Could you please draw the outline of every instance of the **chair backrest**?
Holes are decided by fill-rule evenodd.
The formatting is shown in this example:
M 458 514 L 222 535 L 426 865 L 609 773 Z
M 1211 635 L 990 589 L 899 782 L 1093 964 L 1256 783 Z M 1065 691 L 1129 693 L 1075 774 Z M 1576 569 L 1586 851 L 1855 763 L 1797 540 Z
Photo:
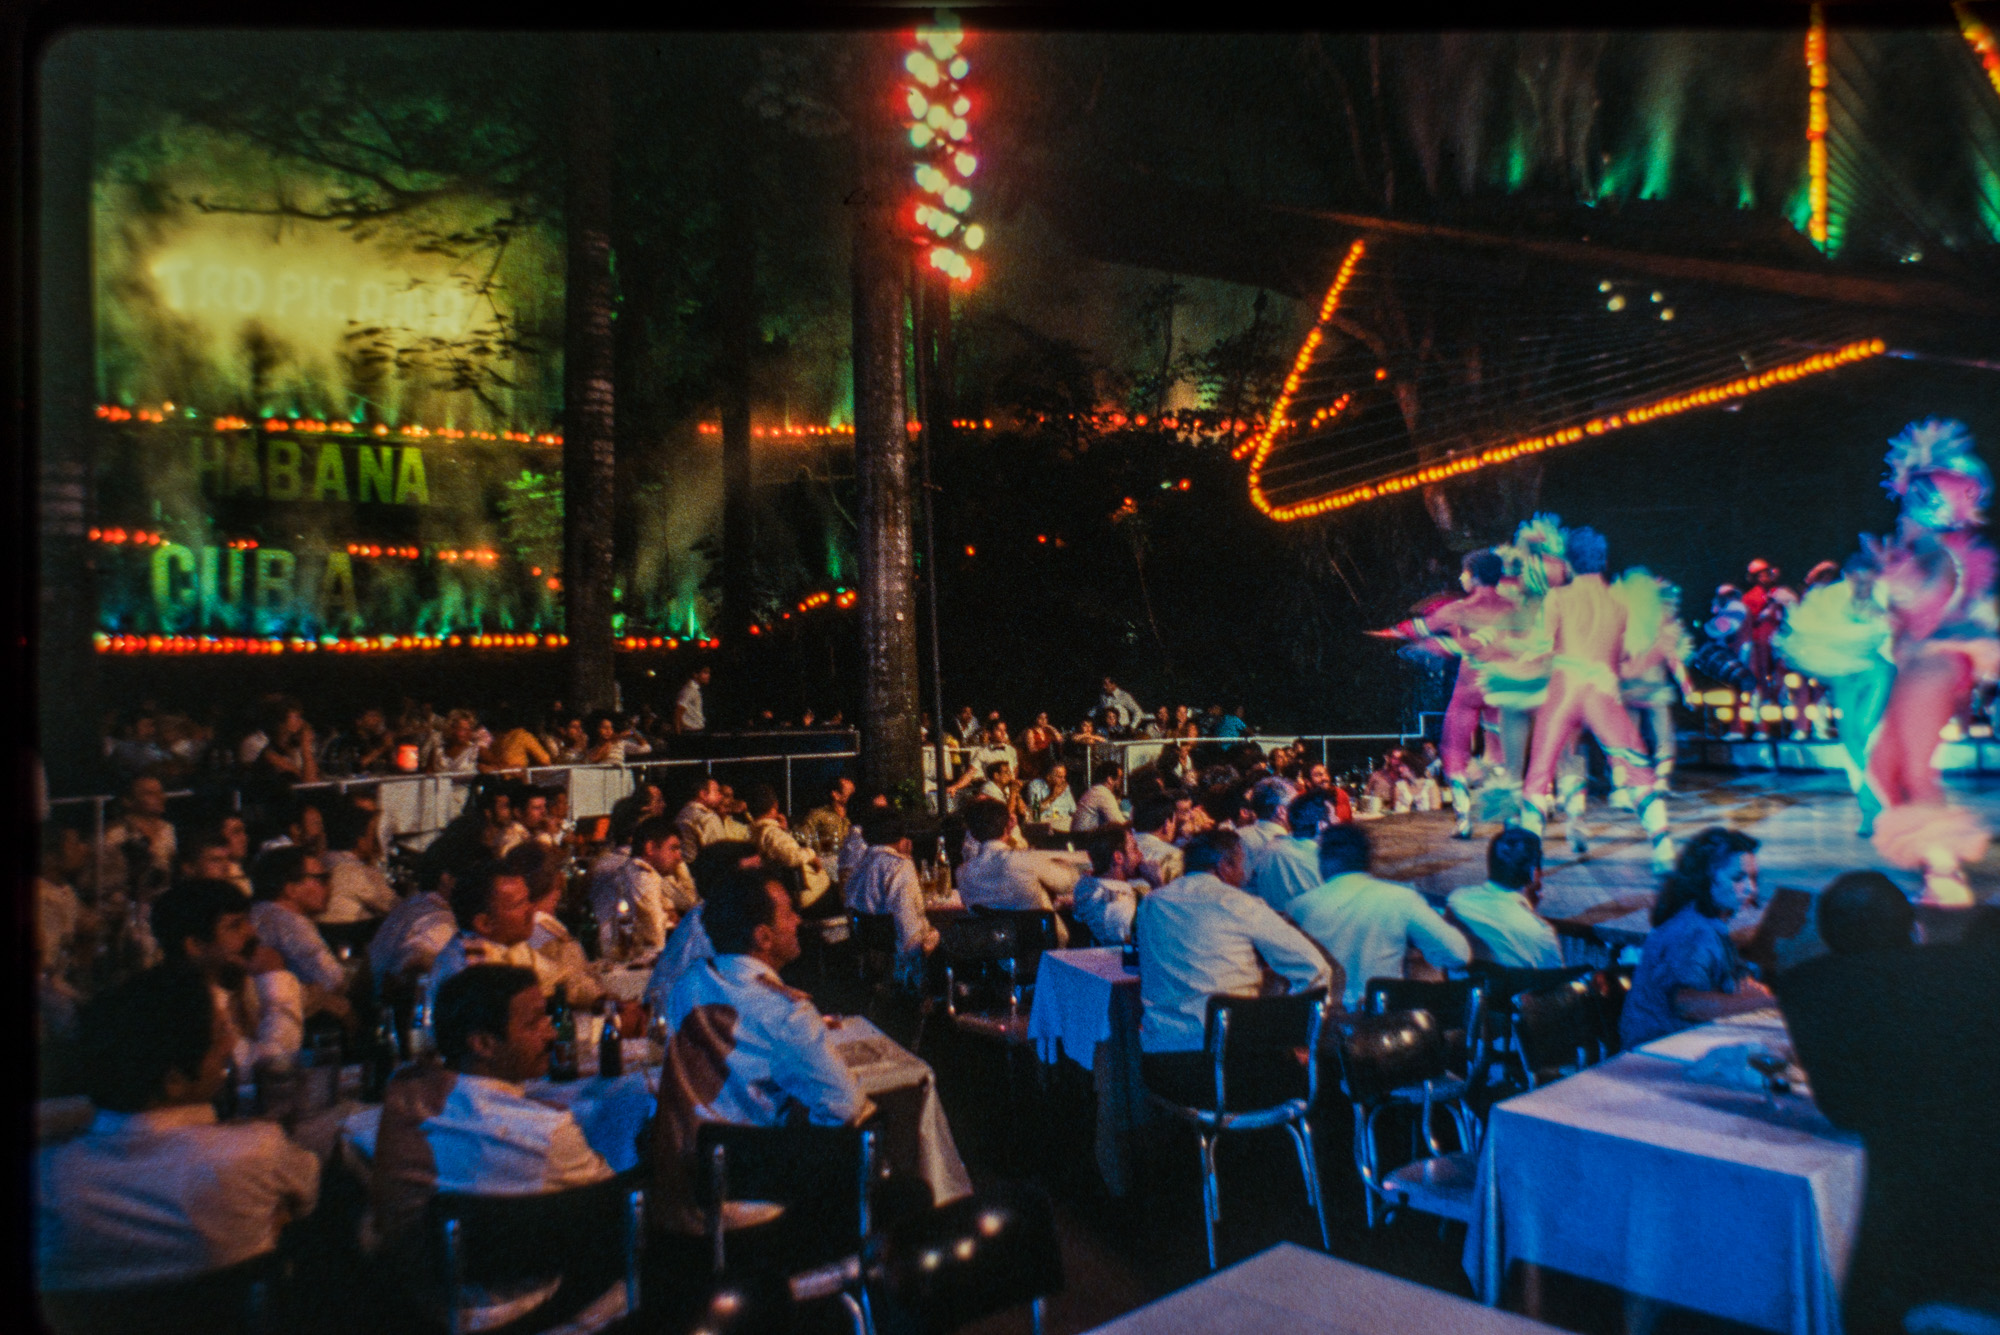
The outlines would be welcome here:
M 1606 1055 L 1617 1053 L 1621 1048 L 1620 1028 L 1623 1008 L 1631 990 L 1634 973 L 1633 966 L 1615 966 L 1595 972 L 1588 981 L 1596 1002 L 1599 1019 L 1600 1041 Z
M 1469 976 L 1482 985 L 1487 1001 L 1487 1010 L 1497 1013 L 1510 1013 L 1513 999 L 1524 993 L 1540 991 L 1585 977 L 1592 971 L 1588 965 L 1548 969 L 1532 969 L 1498 965 L 1490 962 L 1474 960 L 1468 967 Z
M 1588 984 L 1582 980 L 1572 980 L 1557 986 L 1522 993 L 1513 998 L 1516 1037 L 1531 1086 L 1550 1078 L 1594 1064 L 1600 1053 L 1598 1009 Z
M 947 1205 L 899 1220 L 887 1230 L 869 1266 L 869 1275 L 884 1307 L 897 1313 L 910 1330 L 950 1332 L 997 1312 L 1059 1292 L 1064 1285 L 1064 1270 L 1050 1199 L 1042 1189 L 1029 1183 L 1002 1183 Z
M 351 922 L 318 924 L 319 933 L 330 949 L 337 952 L 343 945 L 347 946 L 357 955 L 363 955 L 382 925 L 383 918 L 371 917 Z
M 1327 988 L 1315 988 L 1300 993 L 1254 998 L 1219 995 L 1208 997 L 1205 1020 L 1205 1046 L 1214 1067 L 1215 1109 L 1231 1109 L 1228 1093 L 1231 1078 L 1254 1068 L 1262 1078 L 1257 1083 L 1264 1087 L 1271 1069 L 1288 1070 L 1283 1060 L 1296 1052 L 1302 1054 L 1296 1089 L 1272 1088 L 1273 1102 L 1287 1098 L 1302 1098 L 1310 1104 L 1317 1096 L 1317 1046 L 1327 1007 Z M 1275 1069 L 1270 1062 L 1273 1057 L 1280 1059 Z
M 1437 1020 L 1445 1036 L 1447 1048 L 1454 1060 L 1463 1059 L 1469 1072 L 1481 1065 L 1485 1048 L 1485 980 L 1469 977 L 1439 981 L 1392 978 L 1372 978 L 1367 981 L 1364 1009 L 1368 1014 L 1381 1015 L 1403 1010 L 1426 1010 Z
M 974 963 L 1016 959 L 1019 952 L 1016 923 L 1009 917 L 1001 914 L 975 914 L 970 916 L 945 918 L 936 924 L 941 937 L 934 956 L 944 963 Z
M 1061 938 L 1056 927 L 1057 915 L 1054 911 L 999 909 L 977 906 L 972 910 L 975 918 L 998 919 L 1013 922 L 1015 929 L 1015 958 L 1019 977 L 1025 982 L 1033 982 L 1043 950 L 1060 948 Z
M 631 1258 L 644 1201 L 642 1178 L 635 1172 L 564 1190 L 523 1195 L 485 1195 L 440 1192 L 427 1206 L 432 1225 L 425 1234 L 437 1240 L 448 1285 L 503 1283 L 564 1273 L 572 1264 L 601 1257 L 609 1249 L 624 1247 Z
M 55 1335 L 266 1335 L 272 1329 L 271 1310 L 273 1286 L 281 1281 L 285 1265 L 274 1251 L 221 1270 L 172 1283 L 80 1292 L 45 1292 L 39 1295 L 44 1322 Z
M 876 1133 L 851 1127 L 827 1127 L 808 1124 L 766 1127 L 709 1122 L 698 1127 L 696 1139 L 697 1162 L 703 1166 L 697 1175 L 696 1198 L 706 1218 L 716 1274 L 722 1273 L 726 1265 L 723 1205 L 730 1201 L 769 1201 L 790 1209 L 811 1208 L 814 1220 L 823 1224 L 828 1253 L 798 1260 L 801 1269 L 829 1258 L 857 1254 L 870 1230 L 869 1205 L 876 1169 Z
M 887 914 L 854 912 L 850 916 L 855 928 L 853 939 L 859 950 L 869 953 L 887 953 L 893 955 L 897 947 L 896 921 L 893 915 Z
M 1340 1040 L 1337 1046 L 1344 1084 L 1351 1100 L 1366 1107 L 1386 1101 L 1396 1089 L 1446 1077 L 1448 1069 L 1448 1056 L 1442 1026 L 1429 1010 L 1419 1009 L 1388 1012 L 1382 1015 L 1345 1016 L 1339 1023 Z

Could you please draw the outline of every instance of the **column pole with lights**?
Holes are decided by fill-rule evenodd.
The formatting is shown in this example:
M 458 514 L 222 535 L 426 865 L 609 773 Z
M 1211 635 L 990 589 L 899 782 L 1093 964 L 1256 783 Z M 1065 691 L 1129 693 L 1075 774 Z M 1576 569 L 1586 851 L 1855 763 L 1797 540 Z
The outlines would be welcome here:
M 936 489 L 932 476 L 932 452 L 943 418 L 934 343 L 948 329 L 950 283 L 970 283 L 976 270 L 968 256 L 983 244 L 984 228 L 963 222 L 973 202 L 967 182 L 979 166 L 970 144 L 971 99 L 964 83 L 970 72 L 961 24 L 947 11 L 939 11 L 930 25 L 916 29 L 902 67 L 908 79 L 903 98 L 909 144 L 915 155 L 915 191 L 908 214 L 911 230 L 910 299 L 921 490 L 923 494 L 924 558 L 933 702 L 933 744 L 939 815 L 945 815 L 944 791 L 949 780 L 944 728 L 949 712 L 943 695 L 935 527 Z

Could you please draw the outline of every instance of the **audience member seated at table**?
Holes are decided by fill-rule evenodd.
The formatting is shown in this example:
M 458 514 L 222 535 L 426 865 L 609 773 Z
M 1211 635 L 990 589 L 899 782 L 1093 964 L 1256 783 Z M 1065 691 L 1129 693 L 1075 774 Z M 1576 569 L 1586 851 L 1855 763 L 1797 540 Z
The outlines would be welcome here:
M 846 841 L 852 824 L 849 808 L 856 786 L 852 779 L 842 774 L 828 785 L 826 804 L 810 810 L 800 824 L 799 833 L 816 848 L 828 851 L 839 850 Z
M 1070 829 L 1077 834 L 1085 833 L 1102 825 L 1122 823 L 1125 818 L 1120 800 L 1124 777 L 1123 766 L 1114 761 L 1099 766 L 1096 781 L 1078 802 L 1071 818 Z
M 706 845 L 723 840 L 726 836 L 723 817 L 729 803 L 724 787 L 719 780 L 707 776 L 674 818 L 680 833 L 683 851 L 686 856 L 693 857 Z
M 820 902 L 832 883 L 817 854 L 801 845 L 787 827 L 775 788 L 766 783 L 751 788 L 746 806 L 751 817 L 751 841 L 757 848 L 765 868 L 796 871 L 800 874 L 802 887 L 800 907 L 809 908 Z
M 252 894 L 251 884 L 233 855 L 231 835 L 221 821 L 203 821 L 182 833 L 176 870 L 177 879 L 219 879 L 233 884 L 246 895 Z
M 1281 803 L 1281 788 L 1259 784 L 1251 796 L 1257 810 L 1276 813 L 1274 817 L 1259 816 L 1259 827 L 1269 825 L 1284 832 L 1271 835 L 1261 847 L 1246 854 L 1251 868 L 1244 888 L 1283 913 L 1297 897 L 1319 886 L 1323 879 L 1319 867 L 1319 833 L 1324 826 L 1333 822 L 1333 804 L 1324 794 L 1306 793 Z
M 1186 1095 L 1191 1102 L 1212 1098 L 1212 1077 L 1203 1048 L 1207 1001 L 1211 995 L 1258 996 L 1268 969 L 1296 991 L 1329 986 L 1336 995 L 1341 985 L 1324 954 L 1301 932 L 1262 901 L 1241 890 L 1245 875 L 1242 845 L 1233 831 L 1211 830 L 1193 837 L 1184 850 L 1185 874 L 1142 898 L 1135 915 L 1134 938 L 1139 952 L 1142 1013 L 1140 1042 L 1147 1085 L 1171 1097 Z
M 656 1015 L 664 1012 L 666 1001 L 678 979 L 693 966 L 714 956 L 715 950 L 703 923 L 703 906 L 699 902 L 680 921 L 662 949 L 646 985 L 644 997 Z M 692 862 L 691 872 L 699 893 L 705 900 L 708 890 L 737 871 L 761 867 L 760 859 L 754 847 L 747 842 L 726 840 L 706 847 Z
M 455 873 L 441 861 L 425 860 L 417 868 L 418 891 L 392 908 L 368 943 L 369 965 L 378 990 L 391 978 L 417 979 L 427 972 L 457 931 L 448 895 Z
M 250 900 L 226 880 L 200 879 L 179 882 L 152 903 L 151 926 L 168 963 L 188 963 L 204 974 L 211 984 L 213 1006 L 227 1018 L 232 1032 L 232 1056 L 240 1072 L 246 1074 L 258 1063 L 275 1064 L 295 1060 L 303 1044 L 304 1003 L 302 983 L 285 968 L 276 950 L 260 942 L 250 922 Z
M 266 852 L 285 847 L 300 847 L 317 854 L 323 852 L 325 845 L 325 813 L 323 806 L 327 799 L 316 793 L 311 795 L 292 793 L 284 796 L 271 813 L 268 820 L 260 824 L 260 832 L 273 831 L 258 844 L 257 853 L 260 857 Z M 247 831 L 244 846 L 237 854 L 247 853 Z
M 1372 846 L 1365 826 L 1335 823 L 1321 829 L 1320 864 L 1325 883 L 1291 901 L 1286 913 L 1344 969 L 1345 977 L 1344 1007 L 1349 1011 L 1361 1010 L 1369 978 L 1404 978 L 1408 953 L 1413 947 L 1433 969 L 1463 968 L 1473 956 L 1470 944 L 1413 888 L 1371 876 Z
M 608 958 L 613 952 L 621 902 L 626 905 L 632 924 L 632 949 L 641 953 L 660 948 L 681 914 L 693 907 L 696 897 L 693 881 L 685 868 L 682 837 L 674 820 L 663 815 L 642 819 L 631 833 L 631 855 L 592 877 L 589 892 L 600 936 L 599 953 Z
M 1067 903 L 1081 873 L 1075 864 L 1052 852 L 1011 848 L 1007 840 L 1017 823 L 1005 804 L 982 798 L 968 808 L 965 818 L 968 838 L 977 841 L 978 851 L 959 868 L 957 880 L 960 897 L 967 906 L 1009 910 L 1055 910 L 1059 901 Z
M 863 826 L 869 812 L 892 809 L 888 794 L 878 790 L 871 792 L 859 809 L 859 813 L 850 824 L 840 850 L 838 875 L 843 880 L 852 874 L 868 848 Z
M 1242 808 L 1251 814 L 1251 822 L 1237 830 L 1253 869 L 1258 857 L 1270 843 L 1290 836 L 1290 830 L 1285 820 L 1286 810 L 1291 794 L 1284 781 L 1266 777 L 1255 781 L 1247 787 L 1242 799 Z
M 1519 827 L 1507 827 L 1489 843 L 1486 883 L 1453 890 L 1447 898 L 1448 910 L 1469 936 L 1475 958 L 1512 968 L 1535 969 L 1561 968 L 1565 960 L 1554 927 L 1534 910 L 1541 894 L 1542 848 L 1540 837 Z
M 897 944 L 895 975 L 898 984 L 912 990 L 921 984 L 926 957 L 935 950 L 941 935 L 928 921 L 913 858 L 913 843 L 907 818 L 883 806 L 867 812 L 860 823 L 867 849 L 848 876 L 842 891 L 846 906 L 854 913 L 891 915 L 896 922 Z
M 166 784 L 157 773 L 141 773 L 128 782 L 120 800 L 121 816 L 104 829 L 105 862 L 103 883 L 98 887 L 100 897 L 112 893 L 133 893 L 144 900 L 165 885 L 179 863 L 177 829 L 166 817 Z
M 1703 830 L 1683 846 L 1673 872 L 1666 879 L 1651 912 L 1652 929 L 1642 945 L 1641 956 L 1621 1018 L 1621 1044 L 1627 1050 L 1694 1025 L 1771 1006 L 1773 994 L 1746 971 L 1729 936 L 1728 924 L 1740 907 L 1754 899 L 1757 887 L 1756 838 L 1716 825 Z
M 561 985 L 571 1006 L 589 1009 L 599 1005 L 605 993 L 581 943 L 554 914 L 565 888 L 562 854 L 555 849 L 531 839 L 515 848 L 500 861 L 504 872 L 521 877 L 529 887 L 534 926 L 527 945 L 537 955 L 536 972 L 546 985 Z
M 36 1170 L 35 1235 L 37 1284 L 49 1292 L 95 1291 L 182 1281 L 253 1259 L 275 1249 L 285 1224 L 312 1211 L 317 1201 L 320 1162 L 272 1121 L 217 1124 L 214 1102 L 228 1077 L 235 1034 L 215 1006 L 209 981 L 200 970 L 177 963 L 142 972 L 110 989 L 85 1010 L 81 1023 L 81 1071 L 96 1116 L 82 1136 L 40 1151 Z
M 1171 839 L 1178 803 L 1175 797 L 1163 794 L 1136 802 L 1132 827 L 1142 858 L 1141 875 L 1155 887 L 1167 884 L 1181 875 L 1183 866 L 1182 851 Z
M 541 986 L 530 968 L 476 963 L 453 974 L 437 992 L 434 1022 L 440 1064 L 416 1063 L 402 1068 L 390 1083 L 383 1103 L 371 1169 L 373 1228 L 382 1241 L 381 1254 L 392 1262 L 414 1262 L 432 1252 L 416 1235 L 431 1199 L 439 1192 L 502 1196 L 537 1194 L 586 1185 L 612 1176 L 612 1169 L 589 1144 L 571 1112 L 529 1098 L 524 1084 L 546 1074 L 554 1035 Z M 558 1280 L 541 1275 L 472 1296 L 471 1329 L 489 1329 L 531 1311 L 558 1289 Z
M 1046 824 L 1053 832 L 1070 832 L 1077 807 L 1076 796 L 1069 786 L 1067 766 L 1059 762 L 1050 765 L 1046 773 L 1029 779 L 1023 789 L 1023 798 L 1031 823 Z
M 1994 1228 L 1995 1203 L 2000 1197 L 2000 984 L 2000 944 L 1984 939 L 1913 948 L 1914 910 L 1901 890 L 1880 873 L 1864 870 L 1839 876 L 1818 896 L 1817 930 L 1832 954 L 1799 964 L 1773 980 L 1797 1059 L 1808 1075 L 1814 1103 L 1835 1125 L 1860 1134 L 1868 1160 L 1859 1232 L 1844 1287 L 1843 1324 L 1849 1335 L 1892 1335 L 1902 1330 L 1902 1314 L 1925 1301 L 2000 1298 L 2000 1231 Z
M 321 861 L 328 875 L 327 907 L 317 919 L 323 923 L 349 923 L 384 917 L 400 903 L 397 893 L 376 863 L 380 852 L 375 812 L 345 802 L 330 808 L 325 819 L 327 850 Z
M 455 880 L 449 895 L 458 932 L 438 955 L 424 993 L 434 1010 L 440 987 L 458 972 L 477 964 L 502 964 L 534 970 L 546 993 L 554 990 L 556 976 L 528 944 L 534 929 L 534 901 L 524 877 L 491 860 L 473 866 Z
M 255 900 L 250 909 L 251 923 L 261 941 L 273 947 L 303 987 L 307 1014 L 325 1013 L 351 1020 L 353 1007 L 347 996 L 348 975 L 318 930 L 315 919 L 328 903 L 328 880 L 318 856 L 299 846 L 286 846 L 261 854 L 252 871 Z
M 1104 826 L 1090 832 L 1086 844 L 1093 871 L 1076 882 L 1074 894 L 1075 915 L 1101 946 L 1122 945 L 1131 939 L 1136 908 L 1146 888 L 1139 877 L 1143 858 L 1130 827 L 1120 824 Z

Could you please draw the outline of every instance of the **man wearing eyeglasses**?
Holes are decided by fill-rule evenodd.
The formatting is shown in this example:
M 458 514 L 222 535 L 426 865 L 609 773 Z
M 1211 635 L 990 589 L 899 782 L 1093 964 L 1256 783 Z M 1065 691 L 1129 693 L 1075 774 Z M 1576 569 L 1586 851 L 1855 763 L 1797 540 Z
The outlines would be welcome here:
M 260 941 L 272 946 L 304 987 L 307 1013 L 327 1012 L 346 1022 L 352 1020 L 352 1006 L 346 995 L 348 976 L 321 936 L 314 919 L 329 905 L 330 882 L 320 857 L 304 848 L 292 846 L 269 850 L 258 859 L 252 871 L 253 903 L 250 910 L 251 923 Z

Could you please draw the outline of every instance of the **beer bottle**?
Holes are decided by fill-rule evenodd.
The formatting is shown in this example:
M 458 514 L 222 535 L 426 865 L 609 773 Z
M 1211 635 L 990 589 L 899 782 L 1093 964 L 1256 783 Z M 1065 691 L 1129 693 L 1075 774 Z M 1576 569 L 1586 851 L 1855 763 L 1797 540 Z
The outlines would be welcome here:
M 616 1078 L 623 1074 L 622 1061 L 622 1040 L 619 1029 L 619 1007 L 615 998 L 606 997 L 602 1005 L 603 1022 L 599 1043 L 599 1075 L 605 1078 Z
M 549 1064 L 549 1079 L 556 1081 L 576 1080 L 580 1073 L 574 1014 L 570 1007 L 565 986 L 559 985 L 548 1006 L 555 1032 L 555 1039 L 550 1051 Z
M 385 1004 L 381 1009 L 363 1073 L 363 1102 L 381 1102 L 400 1057 L 394 1008 Z
M 226 1064 L 223 1082 L 214 1099 L 215 1114 L 218 1122 L 226 1122 L 235 1117 L 238 1111 L 241 1074 L 233 1057 Z

